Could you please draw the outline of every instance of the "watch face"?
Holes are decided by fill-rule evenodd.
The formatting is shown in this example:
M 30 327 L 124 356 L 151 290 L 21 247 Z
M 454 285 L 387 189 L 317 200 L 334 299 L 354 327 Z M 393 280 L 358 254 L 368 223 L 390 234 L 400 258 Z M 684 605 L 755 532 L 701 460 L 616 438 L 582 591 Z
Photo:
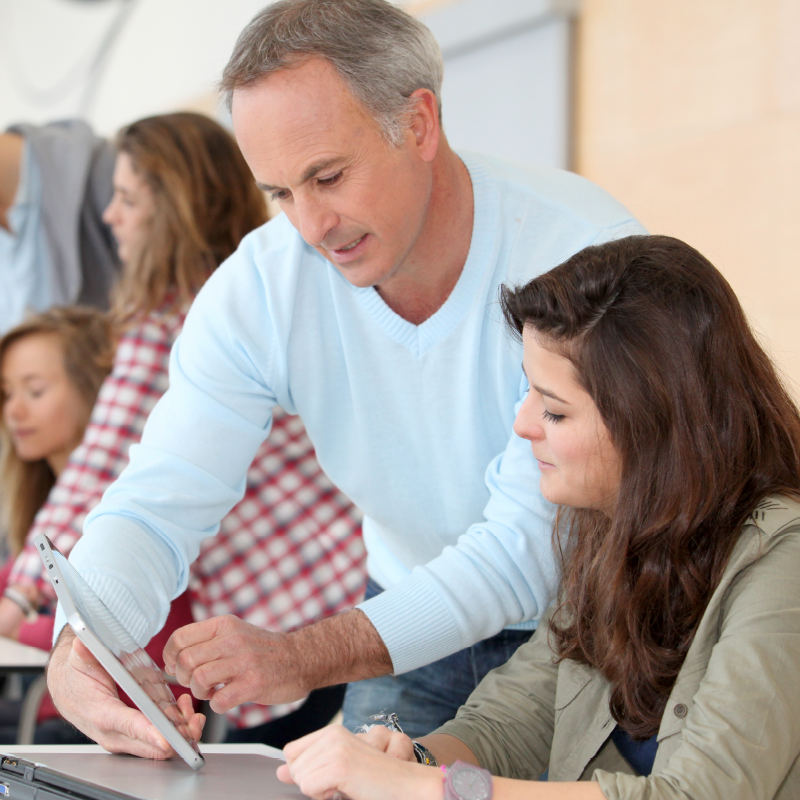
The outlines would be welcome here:
M 490 800 L 492 793 L 491 779 L 482 771 L 474 767 L 465 765 L 459 767 L 458 771 L 451 769 L 451 785 L 461 800 Z

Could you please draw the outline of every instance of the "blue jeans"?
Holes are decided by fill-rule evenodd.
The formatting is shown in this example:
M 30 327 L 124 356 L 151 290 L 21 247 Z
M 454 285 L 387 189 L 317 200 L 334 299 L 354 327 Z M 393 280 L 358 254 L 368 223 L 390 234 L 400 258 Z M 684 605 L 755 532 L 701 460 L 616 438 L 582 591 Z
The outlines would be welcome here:
M 388 675 L 348 684 L 343 708 L 344 726 L 350 731 L 368 722 L 369 716 L 383 711 L 395 712 L 405 733 L 414 738 L 426 735 L 447 721 L 454 718 L 457 711 L 488 672 L 509 660 L 518 647 L 530 639 L 533 631 L 503 630 L 498 634 L 431 664 L 398 676 Z M 367 585 L 366 600 L 384 590 L 370 579 Z

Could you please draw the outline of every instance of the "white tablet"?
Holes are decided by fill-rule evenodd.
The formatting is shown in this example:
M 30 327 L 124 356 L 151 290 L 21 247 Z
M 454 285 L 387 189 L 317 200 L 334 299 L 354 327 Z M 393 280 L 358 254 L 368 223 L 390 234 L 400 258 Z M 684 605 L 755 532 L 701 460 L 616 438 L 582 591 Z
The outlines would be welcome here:
M 189 735 L 188 727 L 162 671 L 144 650 L 138 646 L 121 624 L 63 555 L 55 548 L 44 534 L 37 534 L 34 541 L 61 606 L 72 629 L 122 689 L 153 724 L 188 765 L 198 771 L 205 763 L 197 744 Z

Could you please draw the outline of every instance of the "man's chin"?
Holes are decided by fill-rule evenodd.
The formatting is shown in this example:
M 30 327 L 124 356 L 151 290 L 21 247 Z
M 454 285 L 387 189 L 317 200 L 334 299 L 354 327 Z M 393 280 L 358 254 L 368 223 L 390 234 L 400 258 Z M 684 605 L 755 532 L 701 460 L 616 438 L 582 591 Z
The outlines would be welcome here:
M 360 288 L 368 288 L 378 286 L 384 278 L 383 274 L 370 265 L 356 262 L 349 264 L 339 264 L 333 261 L 329 257 L 325 259 L 350 283 L 355 287 Z

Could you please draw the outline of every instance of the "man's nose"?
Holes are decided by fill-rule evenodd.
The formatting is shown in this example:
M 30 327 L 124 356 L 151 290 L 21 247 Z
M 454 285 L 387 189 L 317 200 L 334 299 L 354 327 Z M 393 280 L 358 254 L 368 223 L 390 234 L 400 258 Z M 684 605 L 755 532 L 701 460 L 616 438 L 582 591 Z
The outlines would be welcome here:
M 313 197 L 306 197 L 295 200 L 295 209 L 297 216 L 298 230 L 305 241 L 310 245 L 315 247 L 323 244 L 327 236 L 338 224 L 338 215 L 325 204 Z

